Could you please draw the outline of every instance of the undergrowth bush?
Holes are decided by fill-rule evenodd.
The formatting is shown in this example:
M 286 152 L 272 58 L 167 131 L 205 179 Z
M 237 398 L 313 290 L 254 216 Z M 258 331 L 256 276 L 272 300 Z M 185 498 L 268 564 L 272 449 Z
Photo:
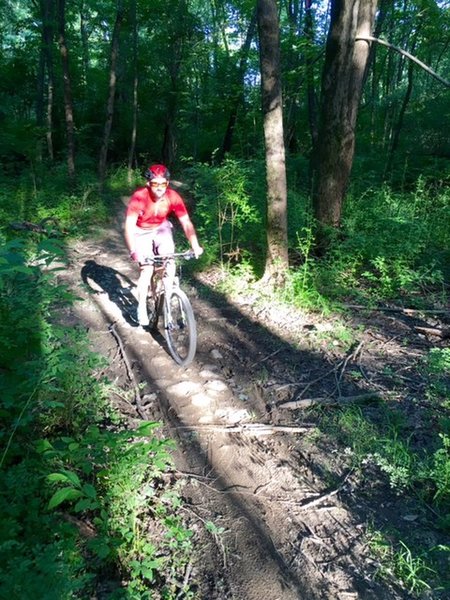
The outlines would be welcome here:
M 409 424 L 400 411 L 392 408 L 386 404 L 379 404 L 375 419 L 372 412 L 358 407 L 346 408 L 323 418 L 324 430 L 334 435 L 342 444 L 351 449 L 354 468 L 360 468 L 363 476 L 369 466 L 370 475 L 376 467 L 397 496 L 407 495 L 415 498 L 418 504 L 418 512 L 432 513 L 436 530 L 442 532 L 444 541 L 450 530 L 450 425 L 444 418 L 440 423 L 440 428 L 431 433 L 425 448 L 422 441 L 415 441 Z M 413 531 L 391 533 L 389 541 L 382 541 L 384 551 L 389 553 L 383 560 L 383 569 L 389 566 L 413 593 L 436 586 L 448 585 L 447 574 L 447 558 L 450 548 L 449 544 L 428 545 L 426 540 L 415 539 Z M 450 373 L 448 349 L 433 349 L 423 364 L 423 374 L 430 377 L 428 385 L 433 386 L 436 379 L 448 382 Z M 433 400 L 441 402 L 449 397 L 450 391 L 448 387 L 434 388 Z M 380 552 L 380 544 L 372 540 L 371 546 Z M 420 570 L 420 579 L 416 576 Z
M 258 176 L 254 174 L 254 164 L 227 158 L 221 166 L 215 166 L 196 164 L 186 169 L 185 173 L 192 182 L 191 190 L 195 198 L 195 219 L 200 238 L 203 242 L 210 261 L 219 260 L 222 266 L 229 266 L 256 256 L 260 259 L 264 245 L 265 196 L 257 193 Z
M 64 260 L 64 247 L 60 242 L 30 237 L 6 241 L 0 253 L 0 464 L 0 598 L 32 598 L 57 600 L 92 597 L 99 582 L 111 581 L 111 598 L 135 598 L 174 599 L 182 593 L 189 598 L 189 591 L 183 582 L 185 568 L 191 552 L 191 532 L 185 529 L 176 511 L 180 500 L 170 476 L 172 466 L 169 441 L 158 439 L 154 423 L 145 423 L 135 431 L 128 430 L 111 408 L 108 395 L 111 383 L 95 375 L 104 369 L 104 361 L 90 351 L 86 334 L 82 329 L 64 326 L 63 312 L 73 299 L 71 294 L 55 280 L 52 266 L 54 259 Z
M 445 188 L 437 189 L 419 178 L 414 191 L 399 193 L 387 187 L 367 190 L 363 193 L 358 193 L 356 184 L 345 202 L 344 225 L 345 239 L 334 248 L 329 261 L 330 267 L 341 262 L 341 268 L 336 271 L 340 284 L 345 288 L 344 280 L 350 276 L 350 281 L 359 284 L 359 294 L 368 298 L 375 296 L 382 299 L 410 295 L 428 288 L 441 289 L 448 274 L 448 260 L 450 256 L 450 233 L 447 225 L 450 220 L 450 195 Z
M 343 224 L 340 232 L 336 232 L 326 256 L 320 258 L 315 255 L 315 241 L 316 229 L 305 187 L 290 189 L 288 193 L 288 224 L 291 267 L 285 288 L 280 290 L 282 299 L 306 308 L 324 310 L 336 301 L 351 299 L 367 303 L 394 300 L 420 307 L 425 296 L 430 303 L 444 304 L 448 295 L 446 285 L 450 272 L 450 194 L 447 188 L 419 177 L 414 188 L 402 192 L 386 186 L 366 188 L 364 179 L 354 181 L 344 203 Z M 266 190 L 264 163 L 256 161 L 237 161 L 230 158 L 218 166 L 195 164 L 185 169 L 189 192 L 195 196 L 195 220 L 210 263 L 217 261 L 227 269 L 233 269 L 239 264 L 250 266 L 257 278 L 263 273 L 265 256 Z
M 83 234 L 97 223 L 107 221 L 111 216 L 108 206 L 110 199 L 99 193 L 97 180 L 94 172 L 84 171 L 78 173 L 75 185 L 69 186 L 67 180 L 66 168 L 63 164 L 50 167 L 43 165 L 34 171 L 26 171 L 19 177 L 15 177 L 12 186 L 9 178 L 0 179 L 0 226 L 7 227 L 12 223 L 27 222 L 37 224 L 44 222 L 55 233 Z M 5 227 L 4 234 L 11 238 L 10 232 Z

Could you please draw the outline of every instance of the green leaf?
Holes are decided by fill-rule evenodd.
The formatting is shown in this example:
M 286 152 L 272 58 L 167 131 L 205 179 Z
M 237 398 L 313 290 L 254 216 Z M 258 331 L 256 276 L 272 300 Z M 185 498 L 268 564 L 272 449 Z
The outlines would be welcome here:
M 95 499 L 97 498 L 97 492 L 94 486 L 90 484 L 85 484 L 81 487 L 83 492 L 88 498 Z
M 65 470 L 61 470 L 61 473 L 66 476 L 68 481 L 69 481 L 77 488 L 81 488 L 81 482 L 77 474 L 71 471 Z
M 75 512 L 82 512 L 86 510 L 93 510 L 98 509 L 99 505 L 97 501 L 90 499 L 92 498 L 83 497 L 76 503 L 74 508 Z
M 59 490 L 53 495 L 48 504 L 48 509 L 51 510 L 55 508 L 65 501 L 70 501 L 78 499 L 81 495 L 81 491 L 73 488 L 74 487 L 67 487 Z
M 56 472 L 48 475 L 47 476 L 47 480 L 51 482 L 63 481 L 64 482 L 70 482 L 70 481 L 66 474 L 62 473 L 58 473 Z
M 161 424 L 157 422 L 152 422 L 148 421 L 143 423 L 137 428 L 136 433 L 139 435 L 144 436 L 151 435 L 149 434 Z
M 88 546 L 99 558 L 104 559 L 108 557 L 111 551 L 111 550 L 107 543 L 101 538 L 95 538 L 89 541 Z
M 54 446 L 46 439 L 40 439 L 42 440 L 38 440 L 35 444 L 35 448 L 38 453 L 41 454 L 45 453 L 45 452 L 50 450 L 54 450 Z

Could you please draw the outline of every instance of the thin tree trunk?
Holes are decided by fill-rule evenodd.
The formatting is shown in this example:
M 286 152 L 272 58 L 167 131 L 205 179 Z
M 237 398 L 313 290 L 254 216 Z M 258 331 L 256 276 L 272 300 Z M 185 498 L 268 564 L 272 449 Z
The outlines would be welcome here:
M 42 22 L 41 57 L 42 69 L 41 73 L 42 79 L 39 83 L 38 91 L 39 97 L 42 92 L 42 98 L 38 99 L 37 114 L 37 118 L 38 124 L 44 126 L 44 120 L 46 127 L 46 138 L 48 157 L 53 160 L 54 156 L 52 132 L 53 128 L 53 104 L 54 74 L 52 48 L 54 33 L 54 17 L 52 0 L 40 0 L 40 7 Z M 47 102 L 44 110 L 45 96 L 45 86 L 47 89 Z
M 138 42 L 137 29 L 136 6 L 136 0 L 132 0 L 130 9 L 131 13 L 132 36 L 133 44 L 133 50 L 132 54 L 133 58 L 133 68 L 134 72 L 133 87 L 133 98 L 132 121 L 131 137 L 128 158 L 128 181 L 131 185 L 132 179 L 133 164 L 135 159 L 135 154 L 137 134 L 138 99 L 138 67 L 137 63 L 138 57 Z
M 241 54 L 238 71 L 238 79 L 236 83 L 236 90 L 230 101 L 231 108 L 227 126 L 223 141 L 221 150 L 218 156 L 218 161 L 221 162 L 227 153 L 231 150 L 232 146 L 233 136 L 239 110 L 243 103 L 244 99 L 244 79 L 250 47 L 256 30 L 256 11 L 255 9 L 250 21 L 245 41 L 241 49 Z
M 123 17 L 123 5 L 122 0 L 118 0 L 116 17 L 111 44 L 109 85 L 109 92 L 106 110 L 106 119 L 104 129 L 103 140 L 100 152 L 99 165 L 98 169 L 100 184 L 102 187 L 106 174 L 106 170 L 108 149 L 114 114 L 115 97 L 117 81 L 117 75 L 116 68 L 119 49 L 119 35 Z
M 277 276 L 283 279 L 288 265 L 287 214 L 287 195 L 285 153 L 283 129 L 282 99 L 280 69 L 280 52 L 279 27 L 276 0 L 257 0 L 257 13 L 260 49 L 260 62 L 262 86 L 262 107 L 264 119 L 264 131 L 266 158 L 267 196 L 267 254 L 264 278 L 274 280 Z
M 318 140 L 318 111 L 316 93 L 314 82 L 314 71 L 313 62 L 308 54 L 306 61 L 307 92 L 308 106 L 308 116 L 310 131 L 312 142 L 312 146 L 315 147 Z M 314 19 L 312 11 L 312 0 L 305 0 L 305 36 L 312 46 L 314 43 Z
M 342 204 L 346 193 L 353 162 L 355 141 L 355 126 L 370 47 L 368 42 L 354 40 L 359 36 L 370 35 L 374 22 L 377 0 L 332 0 L 331 20 L 327 43 L 322 83 L 321 116 L 319 138 L 314 157 L 313 202 L 315 216 L 320 226 L 318 246 L 326 245 L 326 228 L 339 228 L 341 221 Z
M 397 121 L 393 129 L 393 133 L 390 151 L 389 154 L 389 159 L 387 162 L 386 168 L 388 172 L 392 169 L 394 156 L 399 144 L 401 130 L 403 126 L 404 116 L 411 97 L 413 86 L 414 63 L 410 60 L 408 67 L 408 83 L 406 92 L 404 96 Z M 412 52 L 414 50 L 417 39 L 417 33 L 416 31 Z
M 67 155 L 68 173 L 71 180 L 75 179 L 75 150 L 74 129 L 73 106 L 72 102 L 71 83 L 69 68 L 69 60 L 68 51 L 65 34 L 65 0 L 58 0 L 58 17 L 59 39 L 59 45 L 62 62 L 64 97 L 65 119 L 66 125 L 67 147 Z
M 43 45 L 41 43 L 36 85 L 36 123 L 39 128 L 43 130 L 44 126 L 44 112 L 45 90 L 45 57 Z M 38 162 L 42 162 L 43 154 L 42 145 L 43 147 L 43 139 L 39 136 L 37 143 L 37 158 Z
M 293 153 L 298 152 L 299 145 L 297 132 L 298 110 L 298 92 L 291 89 L 286 94 L 284 114 L 285 125 L 284 129 L 285 135 L 285 144 L 289 151 Z M 300 2 L 303 0 L 288 0 L 286 8 L 289 26 L 289 35 L 292 40 L 296 40 L 301 35 L 300 30 Z M 286 71 L 293 72 L 297 71 L 299 66 L 299 55 L 298 50 L 293 47 L 287 55 Z
M 81 47 L 81 56 L 83 69 L 82 70 L 82 79 L 84 91 L 84 102 L 86 102 L 86 99 L 89 89 L 88 75 L 89 71 L 89 46 L 88 42 L 89 36 L 87 25 L 85 2 L 82 0 L 80 4 L 79 14 L 80 18 L 80 25 Z

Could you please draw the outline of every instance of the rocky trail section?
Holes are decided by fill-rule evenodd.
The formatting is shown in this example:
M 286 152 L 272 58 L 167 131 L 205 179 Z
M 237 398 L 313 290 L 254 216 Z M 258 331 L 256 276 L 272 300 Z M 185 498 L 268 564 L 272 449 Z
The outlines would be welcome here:
M 70 268 L 61 276 L 73 286 L 81 300 L 75 305 L 75 318 L 89 329 L 96 350 L 108 356 L 120 351 L 135 398 L 121 404 L 131 423 L 143 418 L 162 421 L 165 434 L 178 441 L 175 456 L 178 475 L 183 484 L 186 520 L 198 534 L 190 577 L 197 583 L 201 600 L 271 600 L 318 599 L 335 600 L 408 598 L 400 589 L 374 580 L 377 565 L 371 560 L 364 539 L 366 512 L 352 497 L 357 478 L 344 458 L 331 449 L 317 447 L 315 424 L 308 421 L 308 414 L 279 409 L 281 403 L 306 397 L 331 396 L 331 389 L 344 396 L 365 392 L 342 376 L 349 360 L 357 356 L 300 350 L 292 341 L 300 331 L 304 337 L 310 327 L 318 328 L 300 315 L 277 327 L 277 314 L 272 315 L 273 331 L 256 318 L 250 300 L 247 308 L 233 306 L 208 287 L 206 280 L 181 284 L 192 300 L 198 327 L 198 355 L 188 368 L 178 367 L 166 352 L 164 339 L 160 333 L 151 334 L 135 323 L 136 300 L 134 294 L 136 267 L 128 262 L 119 226 L 105 232 L 101 238 L 73 244 Z M 213 522 L 218 531 L 206 532 L 205 522 Z M 291 335 L 288 341 L 283 335 L 283 328 Z

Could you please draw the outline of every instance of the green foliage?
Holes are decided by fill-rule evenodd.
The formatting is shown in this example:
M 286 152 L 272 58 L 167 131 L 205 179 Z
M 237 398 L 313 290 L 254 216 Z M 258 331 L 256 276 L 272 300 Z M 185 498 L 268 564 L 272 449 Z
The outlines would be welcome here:
M 375 293 L 382 297 L 392 297 L 399 293 L 404 294 L 411 293 L 426 286 L 435 286 L 443 283 L 444 275 L 445 256 L 450 244 L 448 228 L 444 224 L 450 219 L 450 197 L 445 189 L 437 190 L 426 183 L 424 179 L 419 179 L 415 189 L 408 193 L 397 193 L 386 187 L 374 193 L 370 191 L 359 198 L 351 195 L 345 211 L 345 225 L 349 241 L 343 243 L 343 251 L 351 250 L 358 256 L 363 270 L 358 275 L 369 284 L 369 288 L 375 285 Z
M 404 542 L 400 541 L 397 547 L 393 547 L 391 541 L 379 531 L 375 531 L 370 535 L 369 544 L 372 550 L 381 562 L 377 572 L 378 576 L 386 576 L 390 578 L 393 575 L 400 580 L 414 597 L 418 597 L 423 592 L 432 589 L 428 582 L 436 573 L 434 569 L 429 566 L 429 557 L 415 554 Z
M 48 598 L 56 600 L 92 596 L 98 577 L 121 578 L 127 585 L 127 593 L 120 591 L 115 597 L 173 599 L 183 590 L 188 598 L 189 591 L 183 583 L 184 571 L 191 549 L 191 532 L 186 530 L 176 511 L 181 500 L 170 478 L 172 442 L 156 437 L 156 423 L 144 423 L 134 431 L 119 429 L 108 400 L 109 382 L 95 378 L 94 373 L 105 364 L 90 351 L 85 333 L 79 329 L 62 325 L 59 310 L 72 301 L 72 296 L 55 282 L 51 268 L 53 261 L 64 257 L 61 244 L 51 240 L 19 239 L 5 244 L 0 255 L 0 306 L 1 310 L 0 381 L 2 392 L 0 399 L 0 509 L 2 516 L 0 527 L 0 596 L 15 598 Z M 149 522 L 155 527 L 150 540 L 148 534 Z M 106 422 L 111 426 L 107 430 L 99 426 Z
M 407 302 L 409 306 L 419 305 L 424 291 L 428 293 L 430 300 L 439 304 L 446 303 L 445 282 L 449 275 L 448 266 L 450 262 L 450 239 L 447 224 L 450 219 L 450 197 L 445 187 L 436 187 L 419 178 L 415 189 L 409 192 L 395 192 L 388 187 L 358 191 L 364 183 L 356 181 L 346 201 L 342 237 L 336 237 L 327 255 L 321 259 L 313 258 L 303 247 L 315 233 L 312 226 L 303 229 L 299 239 L 299 254 L 303 259 L 299 267 L 295 268 L 298 294 L 308 296 L 321 302 L 321 298 L 333 299 L 350 298 L 369 303 L 376 301 L 393 299 Z
M 435 485 L 436 492 L 435 492 L 433 500 L 438 504 L 446 505 L 448 510 L 450 511 L 450 438 L 447 434 L 440 433 L 439 436 L 442 442 L 442 447 L 437 450 L 434 454 L 430 476 Z
M 0 226 L 5 227 L 11 223 L 30 222 L 47 229 L 54 236 L 62 237 L 66 233 L 82 235 L 98 222 L 107 221 L 111 216 L 104 199 L 99 193 L 96 179 L 93 172 L 85 171 L 78 173 L 76 186 L 69 186 L 65 167 L 61 165 L 36 164 L 33 169 L 26 169 L 14 178 L 14 186 L 11 185 L 11 178 L 0 178 L 2 185 L 0 189 Z M 3 229 L 3 234 L 11 238 L 13 233 L 7 229 Z
M 255 192 L 252 182 L 255 178 L 254 165 L 229 158 L 220 166 L 215 167 L 199 164 L 190 167 L 186 172 L 193 182 L 192 191 L 196 199 L 195 207 L 197 227 L 202 239 L 207 240 L 206 249 L 211 261 L 218 258 L 222 266 L 228 266 L 249 257 L 251 252 L 257 252 L 262 246 L 262 225 L 264 217 L 263 208 L 264 204 Z
M 450 407 L 450 352 L 449 348 L 432 348 L 425 359 L 422 368 L 424 374 L 428 379 L 428 384 L 427 394 L 430 398 L 446 407 Z
M 353 407 L 324 418 L 323 423 L 328 432 L 332 432 L 345 446 L 349 447 L 355 468 L 359 467 L 363 475 L 370 466 L 378 468 L 395 494 L 400 496 L 413 495 L 419 504 L 418 510 L 428 510 L 432 507 L 433 514 L 437 516 L 435 525 L 443 531 L 449 531 L 450 503 L 450 436 L 438 431 L 426 448 L 414 444 L 407 424 L 399 411 L 393 410 L 386 405 L 378 410 L 376 420 L 370 418 L 370 411 L 365 412 L 361 408 Z M 381 559 L 381 574 L 390 573 L 401 579 L 412 593 L 416 594 L 445 580 L 446 559 L 443 555 L 449 551 L 446 546 L 430 547 L 423 541 L 414 538 L 413 532 L 409 533 L 410 542 L 405 543 L 405 533 L 394 532 L 388 537 L 377 531 L 369 543 Z

